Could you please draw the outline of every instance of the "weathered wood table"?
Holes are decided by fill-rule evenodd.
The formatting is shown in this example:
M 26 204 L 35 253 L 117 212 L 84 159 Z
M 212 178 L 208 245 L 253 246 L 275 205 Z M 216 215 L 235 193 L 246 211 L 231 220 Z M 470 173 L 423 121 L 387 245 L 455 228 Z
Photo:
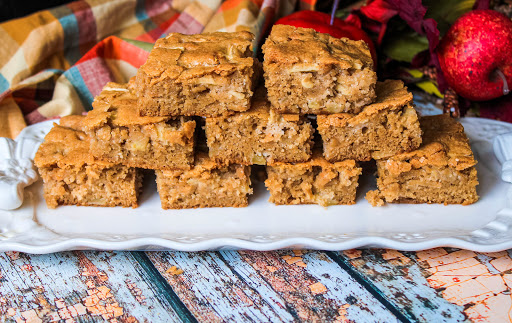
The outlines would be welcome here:
M 79 251 L 40 255 L 32 255 L 13 252 L 0 254 L 0 307 L 3 321 L 30 322 L 52 321 L 79 322 L 103 321 L 118 322 L 172 322 L 176 321 L 237 322 L 253 321 L 262 322 L 298 321 L 417 322 L 509 322 L 511 312 L 512 260 L 509 252 L 482 253 L 446 248 L 438 248 L 419 252 L 400 252 L 392 250 L 353 250 L 342 252 L 300 251 L 287 250 L 271 252 L 231 251 L 190 253 L 178 252 L 109 252 Z

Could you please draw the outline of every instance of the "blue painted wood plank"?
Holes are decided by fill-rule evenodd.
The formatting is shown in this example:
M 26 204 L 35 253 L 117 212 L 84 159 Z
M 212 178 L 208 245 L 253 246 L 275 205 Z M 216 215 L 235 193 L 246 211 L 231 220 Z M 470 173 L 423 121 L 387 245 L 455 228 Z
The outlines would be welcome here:
M 321 252 L 309 252 L 303 255 L 289 251 L 269 252 L 224 251 L 217 253 L 212 252 L 194 253 L 170 252 L 164 253 L 158 252 L 146 254 L 187 307 L 199 321 L 243 321 L 272 322 L 283 321 L 287 322 L 298 321 L 302 322 L 317 321 L 340 321 L 355 320 L 369 322 L 396 322 L 397 318 L 337 264 Z M 175 265 L 184 272 L 176 276 L 168 271 Z
M 376 290 L 395 308 L 399 310 L 408 320 L 418 322 L 463 322 L 468 321 L 463 307 L 452 303 L 443 298 L 441 292 L 431 287 L 427 280 L 429 274 L 415 256 L 415 253 L 403 253 L 393 250 L 370 249 L 339 252 L 340 258 L 347 266 L 351 266 L 354 270 L 367 285 Z
M 84 322 L 109 320 L 118 321 L 181 322 L 180 317 L 166 304 L 161 302 L 151 284 L 141 273 L 143 270 L 129 252 L 67 252 L 44 255 L 32 255 L 16 253 L 0 253 L 0 273 L 3 277 L 0 281 L 0 309 L 4 319 L 35 322 L 61 320 L 77 320 Z

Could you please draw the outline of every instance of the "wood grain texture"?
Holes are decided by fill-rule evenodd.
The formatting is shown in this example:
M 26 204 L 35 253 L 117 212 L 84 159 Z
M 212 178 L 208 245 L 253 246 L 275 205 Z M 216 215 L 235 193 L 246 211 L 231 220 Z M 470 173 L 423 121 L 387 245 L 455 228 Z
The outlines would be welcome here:
M 243 321 L 266 322 L 349 322 L 512 322 L 512 258 L 510 252 L 483 253 L 447 248 L 438 248 L 419 252 L 400 252 L 393 250 L 351 250 L 339 253 L 312 251 L 280 251 L 270 252 L 232 251 L 192 253 L 174 252 L 69 252 L 46 255 L 29 255 L 12 252 L 0 254 L 0 320 L 10 322 L 30 322 L 71 321 L 88 322 L 106 321 L 115 322 L 192 322 L 196 321 L 219 322 L 239 322 Z
M 43 255 L 31 255 L 14 252 L 0 254 L 0 313 L 5 321 L 28 322 L 72 321 L 89 322 L 106 321 L 115 322 L 181 322 L 179 318 L 169 305 L 156 293 L 151 284 L 143 274 L 141 267 L 133 258 L 129 252 L 82 252 L 78 251 Z
M 410 320 L 420 322 L 502 322 L 511 322 L 512 306 L 511 290 L 512 286 L 512 259 L 507 251 L 496 253 L 478 253 L 466 250 L 447 248 L 438 248 L 417 252 L 401 252 L 394 250 L 375 249 L 371 250 L 351 250 L 340 253 L 344 260 L 353 266 L 365 281 L 376 288 Z
M 275 252 L 224 251 L 217 253 L 212 252 L 194 253 L 172 252 L 147 252 L 148 257 L 172 287 L 174 291 L 199 321 L 255 321 L 259 322 L 266 321 L 278 322 L 283 321 L 340 321 L 355 320 L 369 322 L 396 322 L 397 318 L 334 262 L 322 252 L 306 252 L 281 251 Z M 177 275 L 173 273 L 173 266 L 184 271 Z

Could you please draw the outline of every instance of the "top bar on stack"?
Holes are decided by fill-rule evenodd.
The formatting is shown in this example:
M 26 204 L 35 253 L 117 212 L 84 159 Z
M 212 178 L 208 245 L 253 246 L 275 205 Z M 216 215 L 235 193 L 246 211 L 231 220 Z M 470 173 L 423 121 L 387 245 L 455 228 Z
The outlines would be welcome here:
M 194 116 L 213 117 L 248 110 L 256 79 L 259 73 L 255 73 L 259 63 L 252 55 L 252 43 L 254 36 L 250 32 L 244 32 L 226 33 L 220 32 L 191 35 L 173 33 L 164 38 L 157 41 L 146 62 L 138 71 L 135 84 L 141 116 Z
M 338 39 L 326 34 L 318 33 L 311 29 L 280 25 L 275 25 L 263 46 L 264 60 L 263 64 L 265 83 L 272 108 L 281 113 L 310 114 L 359 113 L 365 105 L 372 103 L 376 97 L 375 88 L 377 77 L 373 69 L 373 61 L 367 45 L 364 41 L 355 41 L 344 38 Z

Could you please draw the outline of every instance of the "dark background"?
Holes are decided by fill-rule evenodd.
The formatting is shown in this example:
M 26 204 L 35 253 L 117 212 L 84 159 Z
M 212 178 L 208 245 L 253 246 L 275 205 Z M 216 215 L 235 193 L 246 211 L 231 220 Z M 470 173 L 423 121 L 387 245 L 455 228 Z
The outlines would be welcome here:
M 67 0 L 41 0 L 37 1 L 7 0 L 0 0 L 0 22 L 28 15 L 29 14 L 41 10 L 58 6 L 73 1 Z
M 58 6 L 64 4 L 71 2 L 71 0 L 41 0 L 35 1 L 17 0 L 0 0 L 0 22 L 16 18 L 22 17 L 37 11 Z M 316 6 L 316 10 L 326 12 L 330 12 L 332 5 L 333 0 L 318 0 Z M 345 1 L 344 4 L 348 3 L 355 2 L 352 0 L 350 1 Z

